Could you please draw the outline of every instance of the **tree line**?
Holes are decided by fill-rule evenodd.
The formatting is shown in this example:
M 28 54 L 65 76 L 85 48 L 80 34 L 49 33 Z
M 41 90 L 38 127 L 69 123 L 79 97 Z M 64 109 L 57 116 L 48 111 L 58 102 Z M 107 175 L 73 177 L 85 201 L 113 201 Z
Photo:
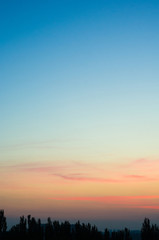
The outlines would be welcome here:
M 52 221 L 50 217 L 47 220 L 47 224 L 42 224 L 40 219 L 36 219 L 29 214 L 26 218 L 23 216 L 21 216 L 18 224 L 14 225 L 11 229 L 7 231 L 7 222 L 6 218 L 4 214 L 4 210 L 0 210 L 0 240 L 132 240 L 131 234 L 130 230 L 126 228 L 123 230 L 111 231 L 106 228 L 104 232 L 100 232 L 96 226 L 89 223 L 86 224 L 79 221 L 74 224 L 71 224 L 67 221 L 62 222 L 56 221 Z M 159 227 L 155 224 L 156 225 L 151 224 L 149 219 L 145 217 L 141 230 L 141 240 L 159 240 Z

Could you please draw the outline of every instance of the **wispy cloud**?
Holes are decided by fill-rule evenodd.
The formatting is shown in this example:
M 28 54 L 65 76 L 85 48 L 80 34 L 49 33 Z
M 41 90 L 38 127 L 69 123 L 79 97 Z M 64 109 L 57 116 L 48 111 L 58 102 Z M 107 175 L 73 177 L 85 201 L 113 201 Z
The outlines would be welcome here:
M 79 174 L 61 174 L 57 173 L 55 174 L 51 174 L 53 175 L 61 178 L 66 180 L 73 181 L 79 181 L 90 182 L 113 183 L 122 183 L 130 181 L 130 182 L 139 181 L 156 181 L 159 179 L 155 178 L 151 178 L 146 176 L 140 175 L 129 175 L 121 176 L 123 175 L 118 175 L 118 178 L 109 178 L 95 177 L 87 176 L 81 173 Z
M 149 162 L 149 160 L 145 158 L 140 158 L 142 159 L 138 159 L 132 162 L 134 164 L 144 164 Z
M 129 204 L 138 206 L 139 202 L 142 202 L 146 200 L 152 201 L 153 200 L 159 200 L 159 195 L 155 195 L 157 196 L 75 196 L 53 197 L 48 198 L 53 200 L 68 201 L 78 201 L 99 202 L 109 204 L 118 204 L 122 205 L 126 204 L 129 205 L 131 205 Z M 147 206 L 141 205 L 142 208 L 153 208 L 157 206 Z
M 126 169 L 118 171 L 116 167 L 102 166 L 102 172 L 100 166 L 96 163 L 91 164 L 87 162 L 81 163 L 75 161 L 63 162 L 54 161 L 46 162 L 40 162 L 35 162 L 21 163 L 13 165 L 8 165 L 3 164 L 0 169 L 1 172 L 20 172 L 29 173 L 43 174 L 62 179 L 66 181 L 74 182 L 75 181 L 83 182 L 110 183 L 118 183 L 137 182 L 141 182 L 158 181 L 159 179 L 155 173 L 153 177 L 152 174 L 147 171 L 143 175 L 141 169 L 131 168 L 131 172 L 137 172 L 137 174 L 125 174 L 128 170 Z M 130 173 L 130 168 L 129 171 Z
M 155 178 L 154 178 L 142 175 L 125 175 L 124 178 L 135 181 L 155 181 L 159 179 Z
M 30 149 L 55 149 L 53 148 L 57 149 L 61 149 L 62 148 L 61 143 L 61 141 L 64 142 L 67 140 L 63 141 L 59 139 L 54 139 L 56 140 L 44 141 L 30 142 L 26 142 L 14 144 L 10 144 L 0 145 L 0 150 L 6 150 L 10 149 L 8 150 Z
M 145 179 L 145 176 L 139 175 L 127 175 L 124 177 L 128 178 L 135 179 Z
M 152 205 L 153 206 L 149 205 L 147 206 L 138 206 L 138 208 L 149 209 L 159 210 L 159 204 L 158 206 Z
M 154 159 L 140 158 L 142 159 L 138 159 L 131 162 L 130 165 L 133 167 L 137 166 L 137 167 L 141 166 L 142 167 L 156 167 L 154 166 L 159 165 L 159 159 Z
M 75 202 L 73 203 L 77 202 L 77 204 L 79 203 L 90 204 L 90 203 L 99 205 L 100 204 L 105 205 L 103 206 L 115 209 L 114 208 L 138 209 L 142 209 L 159 210 L 159 205 L 156 205 L 155 202 L 158 201 L 159 201 L 159 195 L 155 196 L 64 196 L 50 197 L 49 199 L 54 201 Z
M 53 172 L 59 170 L 57 171 L 61 171 L 70 168 L 70 164 L 62 163 L 52 162 L 30 162 L 26 163 L 19 163 L 13 165 L 11 164 L 3 164 L 0 169 L 1 170 L 5 169 L 6 170 L 18 170 L 28 172 L 45 172 L 49 173 L 53 171 Z
M 87 182 L 85 181 L 94 182 L 107 182 L 114 183 L 121 182 L 121 180 L 108 178 L 103 178 L 91 177 L 79 176 L 83 174 L 78 175 L 72 174 L 74 175 L 67 175 L 57 174 L 53 174 L 53 175 L 61 178 L 66 180 L 77 181 L 82 181 Z

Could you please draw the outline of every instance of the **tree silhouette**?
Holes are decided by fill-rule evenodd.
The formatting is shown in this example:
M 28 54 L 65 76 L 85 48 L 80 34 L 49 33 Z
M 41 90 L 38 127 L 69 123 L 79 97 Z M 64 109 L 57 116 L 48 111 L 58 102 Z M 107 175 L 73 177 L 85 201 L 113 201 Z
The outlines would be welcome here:
M 104 240 L 110 240 L 110 234 L 107 228 L 106 228 L 104 232 Z
M 124 231 L 125 239 L 126 240 L 131 240 L 132 239 L 130 233 L 130 229 L 129 231 L 126 227 Z
M 7 233 L 6 234 L 7 228 L 7 223 L 6 218 L 4 214 L 4 210 L 0 210 L 0 239 L 6 239 L 6 235 Z
M 132 231 L 131 235 L 130 232 L 126 227 L 124 230 L 120 230 L 111 232 L 106 228 L 104 232 L 100 232 L 96 226 L 89 223 L 85 224 L 85 223 L 76 222 L 75 224 L 71 224 L 67 221 L 61 222 L 57 221 L 53 221 L 49 217 L 46 224 L 42 224 L 40 219 L 37 220 L 29 214 L 27 217 L 21 216 L 18 224 L 14 225 L 8 232 L 7 229 L 7 223 L 6 218 L 4 215 L 4 210 L 0 210 L 0 240 L 132 240 L 132 235 L 134 240 L 140 239 L 138 234 L 134 235 Z M 141 240 L 159 240 L 159 227 L 155 224 L 151 224 L 149 219 L 145 217 L 141 230 Z
M 4 214 L 4 210 L 0 210 L 0 233 L 4 232 L 2 233 L 6 232 L 7 228 L 6 216 L 5 218 Z
M 61 223 L 61 239 L 64 240 L 70 240 L 71 236 L 71 226 L 69 222 L 67 221 L 63 222 L 65 223 Z
M 46 227 L 45 225 L 43 229 L 45 236 L 45 240 L 51 240 L 53 237 L 54 232 L 53 231 L 53 226 L 50 216 L 47 220 L 47 222 Z
M 157 225 L 156 224 L 154 225 L 152 224 L 151 226 L 150 221 L 148 218 L 145 218 L 143 224 L 142 223 L 141 235 L 141 239 L 144 240 L 150 240 L 148 239 L 155 240 L 159 240 L 159 229 Z
M 152 235 L 152 240 L 158 240 L 159 238 L 159 227 L 155 224 L 156 225 L 152 225 L 151 229 Z
M 150 220 L 147 218 L 145 218 L 143 224 L 142 223 L 141 235 L 141 239 L 144 240 L 150 240 L 152 236 L 151 231 Z

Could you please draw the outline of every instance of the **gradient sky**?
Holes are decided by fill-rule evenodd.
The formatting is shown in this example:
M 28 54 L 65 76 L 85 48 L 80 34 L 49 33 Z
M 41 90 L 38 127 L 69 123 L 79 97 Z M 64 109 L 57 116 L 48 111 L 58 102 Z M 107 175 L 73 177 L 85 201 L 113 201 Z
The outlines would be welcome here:
M 29 214 L 45 219 L 49 216 L 55 219 L 67 219 L 71 221 L 81 220 L 96 223 L 100 229 L 106 227 L 113 228 L 122 227 L 139 228 L 144 218 L 148 217 L 154 221 L 159 220 L 159 150 L 158 146 L 159 126 L 159 72 L 158 68 L 159 58 L 159 1 L 155 0 L 88 0 L 31 0 L 8 0 L 4 1 L 0 0 L 0 126 L 0 208 L 5 209 L 6 214 L 9 219 L 14 219 L 24 214 Z

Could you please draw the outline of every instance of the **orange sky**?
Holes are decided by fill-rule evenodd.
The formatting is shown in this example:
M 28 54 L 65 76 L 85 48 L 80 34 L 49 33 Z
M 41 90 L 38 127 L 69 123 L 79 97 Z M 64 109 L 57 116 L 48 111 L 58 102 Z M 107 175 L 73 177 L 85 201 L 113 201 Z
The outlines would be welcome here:
M 0 174 L 0 186 L 1 190 L 0 195 L 1 203 L 1 207 L 5 209 L 10 216 L 16 216 L 24 214 L 33 213 L 43 218 L 47 217 L 47 214 L 57 218 L 78 219 L 91 219 L 95 216 L 99 219 L 104 219 L 104 215 L 108 219 L 117 219 L 120 215 L 122 219 L 128 218 L 128 215 L 134 219 L 134 213 L 139 214 L 141 218 L 151 211 L 159 212 L 159 203 L 158 186 L 159 182 L 158 175 L 159 160 L 140 159 L 127 163 L 114 164 L 107 162 L 96 163 L 72 161 L 66 163 L 57 161 L 21 163 L 13 164 L 10 163 L 1 165 Z

